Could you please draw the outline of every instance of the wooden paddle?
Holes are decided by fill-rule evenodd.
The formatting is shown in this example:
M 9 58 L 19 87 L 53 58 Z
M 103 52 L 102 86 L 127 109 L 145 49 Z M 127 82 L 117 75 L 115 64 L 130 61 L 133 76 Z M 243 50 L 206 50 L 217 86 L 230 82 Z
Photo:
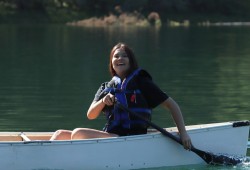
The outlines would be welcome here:
M 198 149 L 193 146 L 192 146 L 190 150 L 195 153 L 203 159 L 207 164 L 216 165 L 237 165 L 237 164 L 242 162 L 242 160 L 231 157 L 229 157 L 225 155 L 216 155 L 210 152 L 203 151 Z M 133 115 L 140 119 L 145 121 L 149 125 L 162 133 L 163 135 L 168 137 L 180 144 L 183 145 L 180 139 L 157 125 L 146 119 L 137 113 L 133 111 L 132 111 L 118 102 L 119 101 L 116 101 L 116 105 L 120 108 L 127 112 L 128 112 Z

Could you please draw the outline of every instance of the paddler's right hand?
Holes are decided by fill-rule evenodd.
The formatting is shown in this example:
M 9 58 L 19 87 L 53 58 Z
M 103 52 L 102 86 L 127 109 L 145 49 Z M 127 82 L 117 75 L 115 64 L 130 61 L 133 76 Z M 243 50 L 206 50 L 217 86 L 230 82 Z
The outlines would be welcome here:
M 108 106 L 112 106 L 114 104 L 115 100 L 115 96 L 110 93 L 109 93 L 101 99 L 104 104 Z

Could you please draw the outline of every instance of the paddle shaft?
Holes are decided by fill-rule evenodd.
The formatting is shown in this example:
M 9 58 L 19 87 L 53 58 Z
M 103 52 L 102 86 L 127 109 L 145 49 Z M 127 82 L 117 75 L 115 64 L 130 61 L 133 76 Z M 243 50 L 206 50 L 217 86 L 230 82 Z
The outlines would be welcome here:
M 146 119 L 137 113 L 129 109 L 121 104 L 117 101 L 116 100 L 116 105 L 125 111 L 126 111 L 142 120 L 143 120 L 147 123 L 152 127 L 161 132 L 163 135 L 168 137 L 175 141 L 181 145 L 183 145 L 180 139 L 157 125 Z M 205 152 L 196 148 L 193 146 L 191 146 L 190 150 L 195 153 L 202 158 L 205 162 L 210 163 L 211 160 L 203 156 L 206 155 L 209 157 L 212 155 L 208 154 Z
M 167 131 L 157 125 L 146 119 L 137 113 L 133 111 L 132 111 L 124 106 L 118 102 L 115 103 L 119 106 L 117 107 L 119 107 L 124 110 L 128 112 L 142 120 L 143 120 L 152 127 L 159 131 L 164 135 L 168 137 L 182 145 L 183 145 L 180 139 L 177 137 L 173 135 Z

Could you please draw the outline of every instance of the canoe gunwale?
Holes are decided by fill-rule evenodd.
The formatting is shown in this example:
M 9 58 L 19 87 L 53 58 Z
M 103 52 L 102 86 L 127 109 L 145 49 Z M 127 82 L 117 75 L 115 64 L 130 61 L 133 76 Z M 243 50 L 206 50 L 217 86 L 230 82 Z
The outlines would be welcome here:
M 90 139 L 68 140 L 59 140 L 55 141 L 45 140 L 38 140 L 22 141 L 24 140 L 16 141 L 0 141 L 0 147 L 4 145 L 5 144 L 13 145 L 28 144 L 49 145 L 54 144 L 71 144 L 84 143 L 88 144 L 95 143 L 101 143 L 120 142 L 136 140 L 143 140 L 153 138 L 158 138 L 162 137 L 162 135 L 159 131 L 152 129 L 150 129 L 148 134 L 137 135 L 131 136 L 113 137 L 107 138 L 96 138 Z M 186 126 L 189 134 L 193 134 L 202 133 L 210 131 L 215 131 L 219 129 L 236 128 L 238 128 L 244 126 L 249 126 L 249 121 L 234 121 L 232 122 L 214 123 L 198 125 Z M 0 136 L 3 135 L 7 135 L 9 134 L 11 136 L 20 137 L 20 134 L 24 134 L 28 136 L 26 137 L 33 136 L 40 136 L 38 135 L 50 136 L 54 133 L 52 132 L 4 132 L 0 132 Z M 166 130 L 176 136 L 178 136 L 178 132 L 176 127 L 171 127 L 173 128 L 163 128 Z

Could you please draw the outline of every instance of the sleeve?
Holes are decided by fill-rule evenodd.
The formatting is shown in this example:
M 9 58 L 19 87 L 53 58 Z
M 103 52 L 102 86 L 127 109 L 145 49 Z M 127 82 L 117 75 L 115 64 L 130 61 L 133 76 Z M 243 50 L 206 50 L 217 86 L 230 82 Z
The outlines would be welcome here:
M 158 87 L 153 81 L 151 77 L 147 72 L 146 74 L 150 76 L 141 76 L 140 74 L 139 79 L 139 88 L 141 89 L 142 93 L 146 99 L 150 108 L 154 108 L 156 107 L 166 100 L 169 96 Z
M 102 98 L 103 98 L 105 94 L 103 93 L 104 91 L 103 90 L 105 89 L 108 82 L 105 82 L 104 84 L 103 82 L 99 88 L 96 93 L 93 101 L 98 101 Z

